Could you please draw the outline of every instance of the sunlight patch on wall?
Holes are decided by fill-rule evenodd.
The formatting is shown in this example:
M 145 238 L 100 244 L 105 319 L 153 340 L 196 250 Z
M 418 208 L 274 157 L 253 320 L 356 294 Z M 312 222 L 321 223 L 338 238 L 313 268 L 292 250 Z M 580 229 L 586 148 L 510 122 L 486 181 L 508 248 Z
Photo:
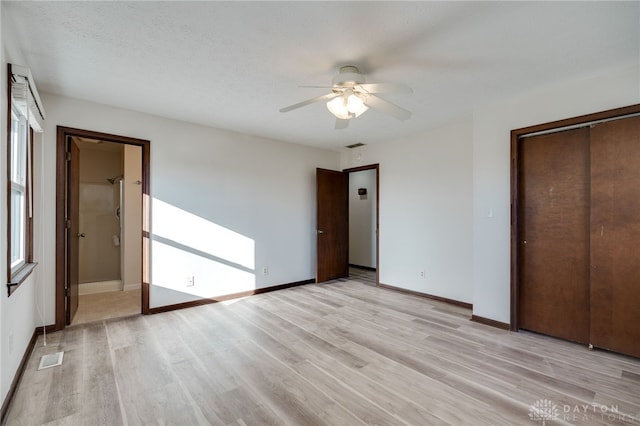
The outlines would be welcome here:
M 251 269 L 255 269 L 255 241 L 250 238 L 167 203 L 154 198 L 152 205 L 153 216 L 152 227 L 153 234 L 206 254 L 220 258 L 232 263 L 240 265 Z
M 160 241 L 152 241 L 152 249 L 154 260 L 152 268 L 153 285 L 163 287 L 183 293 L 205 298 L 231 294 L 247 291 L 254 290 L 256 286 L 254 273 L 219 261 L 196 254 Z
M 256 289 L 255 264 L 255 243 L 252 239 L 179 208 L 157 199 L 153 199 L 152 207 L 153 217 L 152 221 L 151 250 L 153 259 L 151 271 L 151 282 L 153 286 L 159 286 L 193 296 L 208 298 L 252 290 Z

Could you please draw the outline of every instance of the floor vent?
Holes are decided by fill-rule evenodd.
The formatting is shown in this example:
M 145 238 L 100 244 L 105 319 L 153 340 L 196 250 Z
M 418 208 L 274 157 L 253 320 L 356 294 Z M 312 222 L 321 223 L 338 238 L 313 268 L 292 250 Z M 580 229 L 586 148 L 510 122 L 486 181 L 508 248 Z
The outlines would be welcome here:
M 64 352 L 58 352 L 53 354 L 43 355 L 41 358 L 38 370 L 40 370 L 61 365 L 63 360 L 63 356 Z

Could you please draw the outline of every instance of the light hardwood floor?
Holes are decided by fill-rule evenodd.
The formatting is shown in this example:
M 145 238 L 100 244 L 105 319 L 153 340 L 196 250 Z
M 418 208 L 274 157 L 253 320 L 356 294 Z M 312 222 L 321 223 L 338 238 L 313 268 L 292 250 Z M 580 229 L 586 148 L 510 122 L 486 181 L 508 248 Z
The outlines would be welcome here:
M 79 304 L 78 309 L 72 321 L 73 325 L 97 321 L 107 319 L 123 317 L 141 313 L 141 289 L 136 290 L 108 292 L 83 295 L 79 296 Z
M 360 267 L 353 266 L 349 266 L 349 278 L 352 280 L 357 281 L 361 283 L 376 286 L 376 271 L 374 270 L 367 269 Z
M 149 316 L 139 316 L 74 326 L 48 336 L 48 345 L 44 348 L 40 337 L 8 414 L 7 425 L 350 425 L 369 424 L 392 425 L 517 425 L 594 424 L 607 425 L 640 424 L 640 360 L 529 333 L 513 333 L 469 321 L 469 310 L 348 280 L 341 280 L 321 285 L 312 284 L 221 303 Z M 36 372 L 41 355 L 64 350 L 64 365 Z M 533 408 L 550 407 L 546 413 Z

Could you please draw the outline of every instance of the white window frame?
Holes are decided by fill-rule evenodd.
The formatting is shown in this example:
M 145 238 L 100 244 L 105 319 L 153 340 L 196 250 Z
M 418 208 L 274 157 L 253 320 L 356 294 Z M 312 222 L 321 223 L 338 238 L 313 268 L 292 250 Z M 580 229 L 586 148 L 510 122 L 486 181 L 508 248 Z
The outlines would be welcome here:
M 9 165 L 9 186 L 10 190 L 9 199 L 10 210 L 9 215 L 9 234 L 10 272 L 14 276 L 28 261 L 28 222 L 30 206 L 29 199 L 28 175 L 30 170 L 29 164 L 30 160 L 28 147 L 30 143 L 28 119 L 19 109 L 12 105 L 11 114 L 11 139 Z

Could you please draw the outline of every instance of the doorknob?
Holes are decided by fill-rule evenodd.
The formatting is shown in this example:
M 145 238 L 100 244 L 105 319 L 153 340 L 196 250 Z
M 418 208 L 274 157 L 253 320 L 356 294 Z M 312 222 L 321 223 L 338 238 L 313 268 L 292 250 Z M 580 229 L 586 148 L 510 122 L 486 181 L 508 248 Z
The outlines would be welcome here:
M 318 235 L 319 234 L 323 234 L 325 232 L 321 230 L 317 230 Z
M 76 236 L 80 238 L 84 238 L 86 236 L 85 233 L 80 233 L 76 235 Z

